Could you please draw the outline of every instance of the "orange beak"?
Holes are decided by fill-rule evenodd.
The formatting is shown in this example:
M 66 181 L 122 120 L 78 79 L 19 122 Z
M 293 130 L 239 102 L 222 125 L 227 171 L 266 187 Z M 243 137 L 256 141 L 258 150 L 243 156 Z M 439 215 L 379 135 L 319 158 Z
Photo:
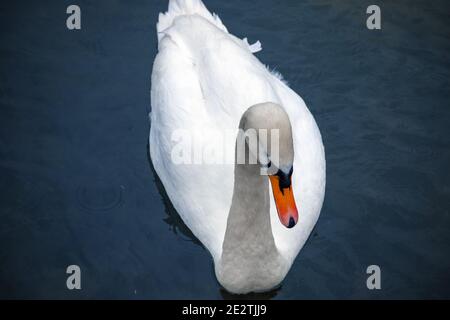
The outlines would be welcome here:
M 298 221 L 298 213 L 295 202 L 293 192 L 292 185 L 290 182 L 288 187 L 282 187 L 280 184 L 280 177 L 272 174 L 269 178 L 272 186 L 273 194 L 275 201 L 279 218 L 282 224 L 288 228 L 294 227 Z

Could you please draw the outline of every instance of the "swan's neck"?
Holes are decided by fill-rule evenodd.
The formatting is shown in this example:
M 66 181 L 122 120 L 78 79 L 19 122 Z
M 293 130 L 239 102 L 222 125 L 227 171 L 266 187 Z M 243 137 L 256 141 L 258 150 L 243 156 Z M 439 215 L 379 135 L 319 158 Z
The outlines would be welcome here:
M 272 232 L 270 220 L 269 184 L 267 176 L 260 175 L 260 165 L 243 164 L 235 166 L 235 179 L 232 203 L 229 214 L 223 248 L 224 250 L 223 254 L 235 254 L 241 251 L 242 248 L 253 249 L 248 254 L 256 254 L 262 251 L 266 252 L 271 251 L 277 252 Z
M 283 260 L 276 247 L 272 231 L 270 219 L 270 193 L 268 177 L 260 174 L 260 166 L 249 164 L 235 164 L 235 178 L 232 202 L 228 218 L 221 259 L 221 265 L 219 275 L 221 282 L 234 290 L 242 290 L 246 286 L 258 289 L 258 283 L 265 284 L 273 282 L 273 286 L 277 284 L 278 279 L 284 268 Z M 260 288 L 264 291 L 269 288 Z M 272 278 L 274 281 L 266 281 Z

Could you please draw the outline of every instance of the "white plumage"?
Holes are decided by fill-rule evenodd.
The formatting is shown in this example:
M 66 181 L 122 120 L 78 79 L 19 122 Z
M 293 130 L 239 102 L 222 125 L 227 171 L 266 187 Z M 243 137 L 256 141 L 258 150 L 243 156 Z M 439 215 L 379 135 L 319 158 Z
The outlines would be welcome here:
M 242 40 L 230 34 L 217 15 L 211 14 L 200 0 L 170 0 L 168 12 L 160 14 L 157 26 L 158 38 L 158 53 L 153 65 L 151 99 L 152 106 L 150 140 L 150 153 L 153 164 L 175 208 L 186 224 L 210 252 L 217 267 L 220 262 L 225 231 L 233 193 L 234 165 L 176 165 L 171 160 L 171 153 L 176 143 L 171 137 L 174 130 L 185 129 L 198 132 L 210 128 L 217 130 L 237 129 L 242 115 L 250 106 L 264 102 L 273 102 L 282 106 L 288 114 L 293 131 L 294 153 L 294 173 L 292 181 L 299 214 L 299 224 L 290 230 L 280 224 L 273 198 L 270 203 L 270 213 L 273 235 L 278 251 L 291 264 L 311 232 L 319 216 L 325 192 L 325 157 L 321 136 L 314 119 L 302 99 L 283 82 L 279 76 L 269 71 L 252 53 L 262 50 L 260 42 L 250 45 L 246 39 Z M 221 139 L 213 135 L 203 135 L 200 141 L 205 145 L 224 143 Z

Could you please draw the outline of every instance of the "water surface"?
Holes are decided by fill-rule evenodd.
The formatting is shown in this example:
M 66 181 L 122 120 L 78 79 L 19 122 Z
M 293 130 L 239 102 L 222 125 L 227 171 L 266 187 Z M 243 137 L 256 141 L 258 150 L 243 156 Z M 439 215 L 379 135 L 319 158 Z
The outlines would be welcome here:
M 166 9 L 168 1 L 77 1 L 82 11 L 82 31 L 68 31 L 65 25 L 67 1 L 48 2 L 12 1 L 0 4 L 0 109 L 0 298 L 159 298 L 230 298 L 216 282 L 209 254 L 191 235 L 172 208 L 148 160 L 147 152 L 150 75 L 157 44 L 155 30 L 158 13 Z M 278 299 L 319 298 L 450 298 L 450 170 L 450 104 L 450 9 L 447 1 L 377 1 L 382 10 L 382 31 L 369 31 L 365 26 L 367 1 L 295 0 L 224 1 L 209 0 L 207 6 L 219 14 L 230 31 L 238 36 L 261 41 L 264 49 L 257 56 L 265 63 L 282 73 L 293 89 L 301 95 L 314 115 L 322 134 L 327 158 L 327 188 L 323 209 L 315 229 L 280 289 L 263 297 Z M 65 268 L 75 263 L 82 268 L 82 291 L 67 291 Z M 366 266 L 378 264 L 382 271 L 382 291 L 369 291 L 366 287 Z

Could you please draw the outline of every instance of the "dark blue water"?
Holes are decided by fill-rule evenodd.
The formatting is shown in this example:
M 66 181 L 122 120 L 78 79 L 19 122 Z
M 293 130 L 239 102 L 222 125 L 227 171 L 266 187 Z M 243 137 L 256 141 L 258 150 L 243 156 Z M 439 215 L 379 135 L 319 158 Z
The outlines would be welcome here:
M 166 9 L 167 1 L 76 1 L 82 11 L 82 31 L 68 31 L 65 25 L 66 7 L 73 2 L 55 0 L 51 2 L 10 1 L 0 3 L 0 298 L 228 298 L 215 279 L 209 254 L 193 239 L 171 207 L 150 165 L 147 154 L 149 97 L 151 66 L 156 53 L 155 23 L 159 12 Z M 263 296 L 279 299 L 312 298 L 450 298 L 450 82 L 450 7 L 447 1 L 376 1 L 382 11 L 382 31 L 370 31 L 365 27 L 366 9 L 373 1 L 291 0 L 227 1 L 209 0 L 207 6 L 219 14 L 231 32 L 250 41 L 261 40 L 264 50 L 257 55 L 262 61 L 281 72 L 294 90 L 304 98 L 321 130 L 327 155 L 327 186 L 325 202 L 318 224 L 280 289 Z M 66 290 L 66 266 L 78 264 L 82 271 L 82 291 Z M 366 266 L 378 264 L 382 272 L 382 290 L 370 291 L 366 288 Z

